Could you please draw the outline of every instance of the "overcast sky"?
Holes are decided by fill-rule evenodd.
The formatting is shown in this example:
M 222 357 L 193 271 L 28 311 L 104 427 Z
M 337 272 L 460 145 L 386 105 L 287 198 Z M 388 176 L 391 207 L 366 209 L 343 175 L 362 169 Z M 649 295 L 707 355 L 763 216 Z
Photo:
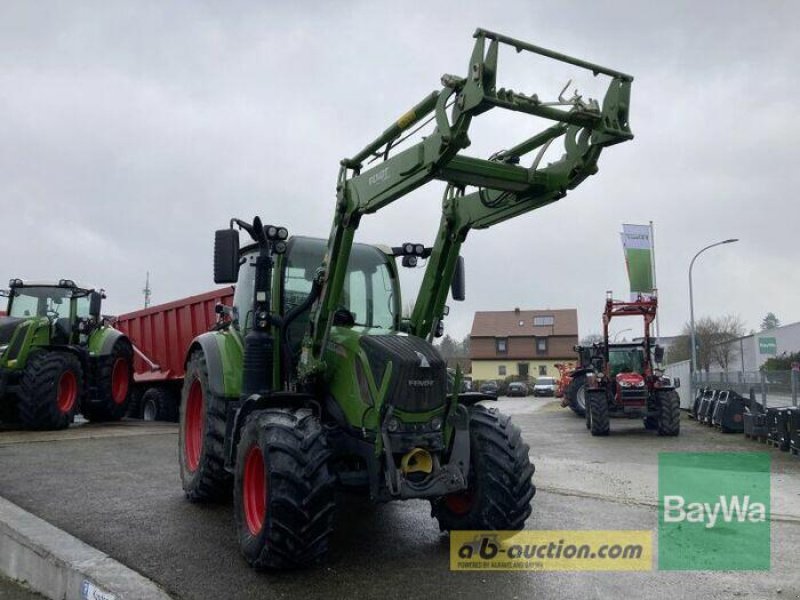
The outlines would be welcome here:
M 627 282 L 618 232 L 623 222 L 654 223 L 662 335 L 676 334 L 688 317 L 688 264 L 694 253 L 705 245 L 732 236 L 742 241 L 707 252 L 695 266 L 695 315 L 739 314 L 751 329 L 771 310 L 785 323 L 800 320 L 800 272 L 798 268 L 800 97 L 800 3 L 787 1 L 719 2 L 370 2 L 1 2 L 0 7 L 0 206 L 2 217 L 0 279 L 69 277 L 107 288 L 106 312 L 119 313 L 141 307 L 145 274 L 149 269 L 156 304 L 210 289 L 213 230 L 225 226 L 230 217 L 259 215 L 296 233 L 327 237 L 333 210 L 339 159 L 355 153 L 439 84 L 443 72 L 465 76 L 474 28 L 481 26 L 635 75 L 630 122 L 637 139 L 605 150 L 597 174 L 556 204 L 469 236 L 463 253 L 467 262 L 467 302 L 453 304 L 447 331 L 458 338 L 468 332 L 474 311 L 578 307 L 581 334 L 598 331 L 606 289 L 625 297 Z M 440 218 L 442 184 L 434 183 L 361 222 L 358 241 L 395 244 L 408 240 L 431 243 Z M 581 93 L 601 93 L 607 80 L 592 81 L 574 67 L 506 52 L 500 55 L 499 80 L 512 88 L 552 100 L 571 77 Z M 484 156 L 518 142 L 547 125 L 534 119 L 479 118 L 470 154 Z M 420 273 L 404 271 L 412 287 Z

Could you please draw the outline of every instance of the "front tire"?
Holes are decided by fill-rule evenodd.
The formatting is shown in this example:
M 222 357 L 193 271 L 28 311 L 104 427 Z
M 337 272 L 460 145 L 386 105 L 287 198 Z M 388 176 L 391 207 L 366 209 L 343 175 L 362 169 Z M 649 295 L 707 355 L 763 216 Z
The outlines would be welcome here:
M 659 405 L 658 432 L 659 436 L 678 436 L 680 432 L 680 399 L 678 393 L 672 389 L 668 391 L 658 391 L 656 395 Z
M 249 564 L 256 569 L 285 569 L 310 566 L 322 562 L 328 550 L 328 539 L 333 527 L 334 503 L 334 478 L 328 470 L 329 452 L 324 434 L 318 421 L 308 410 L 266 409 L 251 414 L 244 426 L 237 453 L 234 490 L 234 511 L 241 551 Z
M 470 420 L 470 465 L 468 490 L 435 499 L 432 503 L 432 515 L 437 519 L 441 531 L 462 530 L 521 530 L 531 511 L 531 501 L 536 491 L 531 479 L 536 469 L 529 459 L 529 446 L 522 440 L 521 433 L 508 416 L 480 405 L 474 405 L 469 408 Z
M 104 422 L 120 420 L 127 412 L 131 394 L 133 373 L 133 351 L 131 345 L 126 340 L 122 339 L 115 343 L 109 356 L 100 358 L 100 364 L 98 382 L 98 397 L 95 402 L 84 402 L 81 408 L 81 412 L 86 419 L 93 422 Z
M 586 415 L 586 375 L 579 375 L 571 380 L 565 391 L 565 395 L 569 401 L 569 406 L 577 416 L 582 417 Z
M 225 400 L 214 395 L 209 388 L 207 363 L 203 351 L 195 351 L 188 361 L 184 379 L 180 412 L 179 439 L 179 457 L 182 486 L 187 498 L 192 501 L 204 501 L 218 499 L 229 495 L 232 481 L 230 474 L 224 469 L 224 444 L 226 413 Z
M 608 403 L 607 395 L 605 391 L 587 391 L 588 411 L 588 426 L 593 436 L 608 436 L 610 431 L 610 425 Z
M 36 352 L 30 356 L 22 376 L 18 409 L 19 420 L 26 429 L 55 430 L 66 428 L 73 421 L 84 386 L 83 371 L 79 360 L 74 354 L 63 352 Z

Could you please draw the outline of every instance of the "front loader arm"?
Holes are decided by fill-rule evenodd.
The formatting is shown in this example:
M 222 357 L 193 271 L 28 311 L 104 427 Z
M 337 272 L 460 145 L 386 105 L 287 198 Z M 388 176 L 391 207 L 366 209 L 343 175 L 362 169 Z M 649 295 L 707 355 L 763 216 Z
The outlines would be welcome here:
M 312 314 L 307 357 L 321 360 L 335 311 L 339 306 L 348 262 L 356 230 L 363 215 L 372 213 L 434 179 L 447 182 L 441 222 L 411 319 L 411 333 L 423 337 L 430 334 L 441 315 L 462 245 L 469 230 L 488 227 L 558 200 L 597 170 L 597 160 L 603 148 L 633 138 L 628 122 L 631 76 L 478 28 L 466 78 L 443 75 L 441 91 L 431 93 L 355 156 L 342 161 L 337 188 L 337 205 L 326 254 L 319 276 L 323 287 Z M 575 97 L 554 102 L 542 102 L 536 94 L 528 95 L 495 86 L 500 43 L 542 55 L 612 77 L 601 108 L 596 101 Z M 460 154 L 470 143 L 467 133 L 473 118 L 493 108 L 504 108 L 557 122 L 553 126 L 486 160 Z M 392 157 L 390 153 L 403 139 L 403 134 L 430 115 L 436 126 L 431 134 Z M 551 143 L 563 136 L 566 153 L 560 160 L 539 169 L 539 161 Z M 541 150 L 530 167 L 519 166 L 520 158 L 536 150 Z M 371 159 L 378 164 L 362 172 L 364 160 Z M 466 187 L 477 188 L 465 194 Z

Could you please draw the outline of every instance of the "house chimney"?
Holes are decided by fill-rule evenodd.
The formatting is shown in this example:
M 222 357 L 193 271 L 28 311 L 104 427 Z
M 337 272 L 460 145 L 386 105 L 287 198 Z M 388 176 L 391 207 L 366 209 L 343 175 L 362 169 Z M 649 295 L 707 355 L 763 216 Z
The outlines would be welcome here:
M 520 312 L 520 308 L 518 307 L 517 306 L 514 310 L 515 314 L 517 314 L 517 316 Z

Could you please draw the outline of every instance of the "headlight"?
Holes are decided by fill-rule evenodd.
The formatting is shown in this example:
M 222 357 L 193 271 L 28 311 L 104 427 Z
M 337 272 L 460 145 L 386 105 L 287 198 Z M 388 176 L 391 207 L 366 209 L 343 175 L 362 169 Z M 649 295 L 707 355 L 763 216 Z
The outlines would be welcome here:
M 393 417 L 388 420 L 387 427 L 388 431 L 393 433 L 397 431 L 399 427 L 399 421 L 395 418 Z
M 6 351 L 9 345 L 7 344 L 3 345 L 0 345 L 0 356 Z
M 441 430 L 443 422 L 441 417 L 439 416 L 435 416 L 430 422 L 430 427 L 433 431 L 437 431 Z
M 624 388 L 630 388 L 632 384 L 626 381 L 622 381 L 621 383 L 620 381 L 620 386 Z
M 643 388 L 645 386 L 645 382 L 643 381 L 641 381 L 636 384 L 636 387 L 641 388 Z

